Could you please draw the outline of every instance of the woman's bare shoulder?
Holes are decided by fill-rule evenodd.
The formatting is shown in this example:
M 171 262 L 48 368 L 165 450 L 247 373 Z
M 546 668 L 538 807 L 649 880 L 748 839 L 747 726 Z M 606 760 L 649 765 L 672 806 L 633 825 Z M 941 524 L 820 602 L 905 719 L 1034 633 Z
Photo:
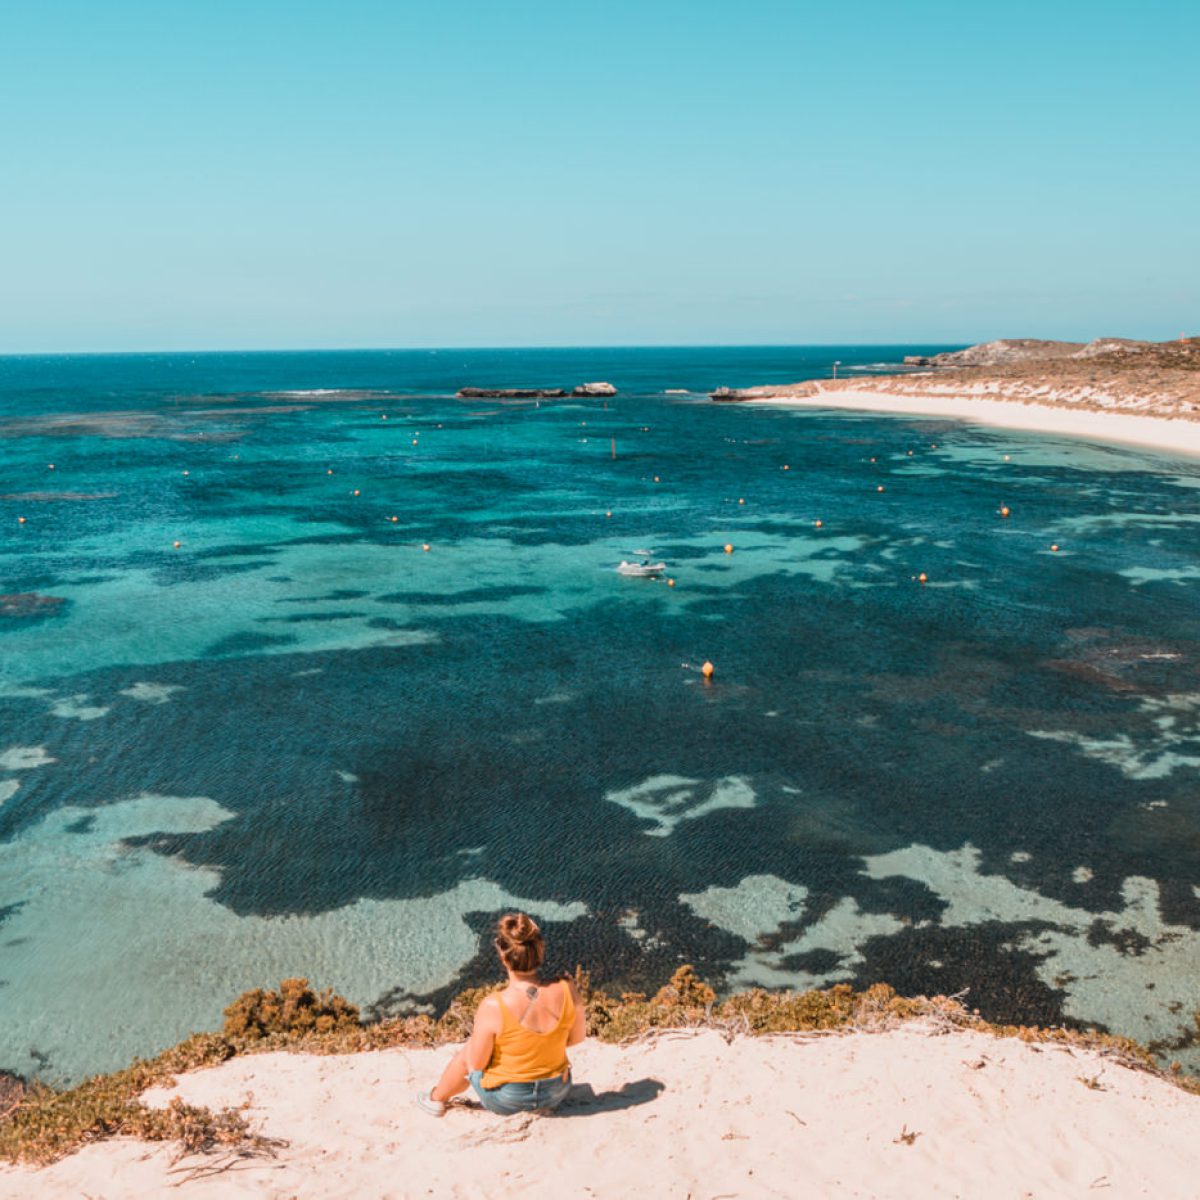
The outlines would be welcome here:
M 484 997 L 479 1003 L 476 1013 L 476 1020 L 482 1020 L 485 1024 L 498 1023 L 502 1018 L 501 1008 L 500 991 L 495 991 Z

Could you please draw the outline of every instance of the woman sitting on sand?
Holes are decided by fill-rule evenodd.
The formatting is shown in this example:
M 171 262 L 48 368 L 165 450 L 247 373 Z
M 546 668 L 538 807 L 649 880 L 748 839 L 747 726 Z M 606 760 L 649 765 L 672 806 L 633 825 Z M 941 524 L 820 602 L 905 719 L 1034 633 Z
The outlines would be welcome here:
M 471 1085 L 486 1109 L 501 1116 L 558 1107 L 570 1092 L 571 1076 L 565 1048 L 581 1043 L 586 1036 L 584 1007 L 576 986 L 570 979 L 546 983 L 537 976 L 544 957 L 544 942 L 537 924 L 524 913 L 509 913 L 498 922 L 493 943 L 509 979 L 504 991 L 487 996 L 478 1007 L 469 1041 L 452 1059 L 434 1089 L 417 1095 L 418 1106 L 432 1115 L 443 1116 L 448 1101 Z

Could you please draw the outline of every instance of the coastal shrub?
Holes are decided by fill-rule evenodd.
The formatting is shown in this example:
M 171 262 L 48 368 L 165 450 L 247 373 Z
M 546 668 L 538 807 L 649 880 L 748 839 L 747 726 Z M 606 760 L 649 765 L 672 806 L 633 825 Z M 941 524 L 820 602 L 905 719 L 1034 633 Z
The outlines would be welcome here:
M 698 978 L 690 964 L 677 969 L 669 983 L 663 987 L 649 1000 L 642 993 L 624 993 L 618 998 L 609 997 L 606 993 L 592 989 L 585 975 L 588 990 L 580 989 L 584 997 L 588 1031 L 591 1036 L 606 1042 L 619 1042 L 655 1029 L 695 1027 L 709 1019 L 716 991 Z
M 677 969 L 669 982 L 656 993 L 653 1003 L 667 1007 L 707 1008 L 716 1000 L 716 994 L 713 988 L 698 978 L 692 965 L 684 965 Z
M 308 980 L 292 978 L 281 981 L 278 992 L 258 989 L 244 993 L 225 1010 L 224 1035 L 229 1038 L 253 1040 L 275 1034 L 323 1034 L 359 1027 L 359 1010 L 330 989 L 317 994 L 310 988 Z
M 181 1154 L 205 1152 L 219 1147 L 253 1153 L 270 1145 L 269 1140 L 252 1133 L 241 1112 L 228 1108 L 215 1112 L 173 1100 L 165 1109 L 150 1108 L 139 1101 L 140 1094 L 154 1084 L 171 1084 L 173 1071 L 211 1065 L 231 1056 L 232 1051 L 210 1037 L 190 1040 L 150 1061 L 137 1061 L 123 1071 L 94 1077 L 67 1091 L 59 1092 L 39 1084 L 30 1088 L 19 1105 L 0 1124 L 0 1159 L 45 1165 L 89 1142 L 125 1135 L 148 1141 L 176 1141 Z
M 825 991 L 789 992 L 771 992 L 758 988 L 729 997 L 717 1010 L 718 1017 L 726 1021 L 742 1021 L 752 1033 L 791 1032 L 834 1029 L 845 1025 L 850 1021 L 855 1005 L 855 994 L 849 985 L 839 984 Z
M 390 1019 L 374 1024 L 362 1026 L 357 1033 L 362 1049 L 382 1049 L 397 1046 L 432 1046 L 443 1040 L 439 1035 L 437 1023 L 427 1015 L 419 1014 L 411 1016 Z M 337 1042 L 342 1040 L 335 1035 L 332 1041 Z M 347 1052 L 335 1048 L 334 1053 Z

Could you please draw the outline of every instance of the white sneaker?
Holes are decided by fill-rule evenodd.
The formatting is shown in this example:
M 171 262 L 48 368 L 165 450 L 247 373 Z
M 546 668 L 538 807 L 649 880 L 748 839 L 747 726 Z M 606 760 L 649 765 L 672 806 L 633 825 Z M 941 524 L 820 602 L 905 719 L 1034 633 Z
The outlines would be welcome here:
M 416 1104 L 425 1112 L 431 1116 L 440 1117 L 444 1116 L 446 1108 L 445 1103 L 432 1099 L 432 1091 L 418 1093 L 415 1098 Z

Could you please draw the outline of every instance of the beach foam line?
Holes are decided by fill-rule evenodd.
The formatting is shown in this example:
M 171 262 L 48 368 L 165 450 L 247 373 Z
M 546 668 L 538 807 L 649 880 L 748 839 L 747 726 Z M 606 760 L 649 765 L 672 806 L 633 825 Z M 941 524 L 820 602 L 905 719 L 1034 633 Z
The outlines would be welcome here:
M 840 390 L 835 391 L 819 390 L 811 396 L 758 397 L 743 403 L 812 410 L 832 409 L 873 412 L 896 416 L 941 417 L 989 426 L 1099 441 L 1142 446 L 1174 454 L 1200 457 L 1200 421 L 1112 412 L 1100 412 L 1034 402 L 994 400 L 964 393 L 939 395 L 921 394 L 898 394 L 882 390 Z

